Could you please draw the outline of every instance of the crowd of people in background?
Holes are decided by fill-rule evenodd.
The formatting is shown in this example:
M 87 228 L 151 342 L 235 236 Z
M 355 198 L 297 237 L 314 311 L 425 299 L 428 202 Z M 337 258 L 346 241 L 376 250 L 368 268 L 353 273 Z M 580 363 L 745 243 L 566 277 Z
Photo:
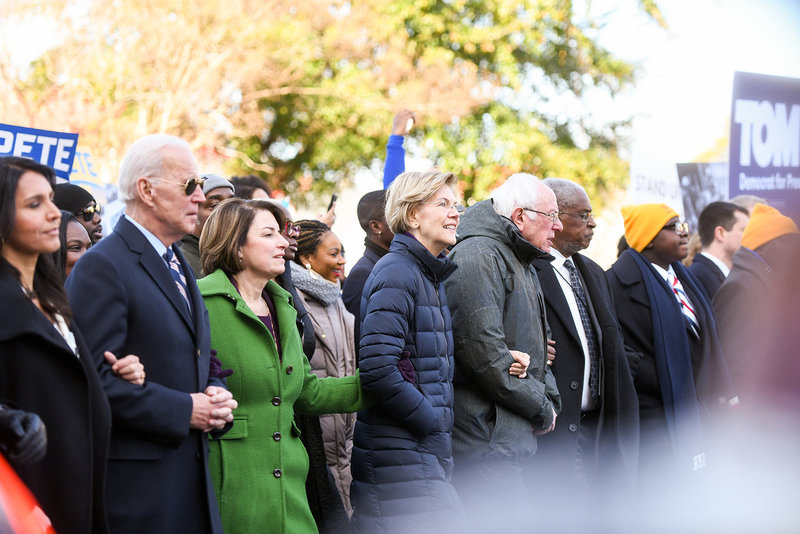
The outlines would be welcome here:
M 800 400 L 798 342 L 800 232 L 795 222 L 758 197 L 712 202 L 701 211 L 692 253 L 689 228 L 665 203 L 625 205 L 618 260 L 606 271 L 584 254 L 597 229 L 591 198 L 579 182 L 517 173 L 502 181 L 485 199 L 464 209 L 458 196 L 458 176 L 445 170 L 405 171 L 403 140 L 415 118 L 405 109 L 394 118 L 381 189 L 365 194 L 356 210 L 365 238 L 365 253 L 346 274 L 343 245 L 334 230 L 335 205 L 317 219 L 295 220 L 259 176 L 229 177 L 201 172 L 187 142 L 164 134 L 147 135 L 129 148 L 119 170 L 119 190 L 127 209 L 114 228 L 104 234 L 100 207 L 89 192 L 71 183 L 56 184 L 53 169 L 20 157 L 0 160 L 0 484 L 19 477 L 14 494 L 25 497 L 14 514 L 0 513 L 0 532 L 121 533 L 390 532 L 586 531 L 648 526 L 647 513 L 673 514 L 672 506 L 716 493 L 717 475 L 745 448 L 719 436 L 731 428 L 773 430 L 764 414 L 796 409 Z

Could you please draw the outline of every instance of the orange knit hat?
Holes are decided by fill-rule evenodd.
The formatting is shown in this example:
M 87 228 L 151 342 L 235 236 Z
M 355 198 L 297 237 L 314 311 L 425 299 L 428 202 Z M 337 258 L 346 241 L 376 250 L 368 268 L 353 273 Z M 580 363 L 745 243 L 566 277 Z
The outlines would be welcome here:
M 669 220 L 680 215 L 666 204 L 656 203 L 647 203 L 649 204 L 627 205 L 622 207 L 621 212 L 624 220 L 625 236 L 628 245 L 636 251 L 641 252 L 655 237 Z
M 742 236 L 741 244 L 750 249 L 755 249 L 768 242 L 782 235 L 794 233 L 800 233 L 797 226 L 791 218 L 783 215 L 776 209 L 764 204 L 758 203 L 754 207 L 747 225 Z

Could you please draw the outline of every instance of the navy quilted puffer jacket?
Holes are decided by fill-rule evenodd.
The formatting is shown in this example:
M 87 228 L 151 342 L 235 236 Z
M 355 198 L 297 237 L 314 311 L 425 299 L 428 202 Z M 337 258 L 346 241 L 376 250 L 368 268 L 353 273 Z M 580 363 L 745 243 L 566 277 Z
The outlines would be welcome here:
M 356 532 L 427 532 L 448 527 L 462 519 L 461 503 L 451 484 L 452 464 L 451 434 L 453 426 L 453 341 L 451 320 L 442 283 L 457 267 L 445 258 L 435 258 L 413 236 L 395 235 L 388 254 L 378 261 L 366 283 L 362 296 L 359 364 L 362 388 L 375 401 L 375 405 L 358 413 L 353 447 L 351 500 L 354 508 L 353 524 Z

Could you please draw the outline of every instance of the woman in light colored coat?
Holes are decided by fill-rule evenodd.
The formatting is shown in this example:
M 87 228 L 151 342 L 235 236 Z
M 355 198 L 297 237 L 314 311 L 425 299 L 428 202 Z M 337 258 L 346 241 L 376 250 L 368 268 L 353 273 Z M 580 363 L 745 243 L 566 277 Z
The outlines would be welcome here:
M 341 297 L 339 278 L 343 273 L 345 261 L 340 240 L 323 222 L 311 220 L 302 220 L 297 223 L 300 228 L 297 253 L 291 266 L 293 283 L 313 323 L 316 340 L 316 348 L 310 363 L 313 372 L 320 377 L 340 377 L 355 374 L 356 356 L 354 340 L 354 317 L 345 307 Z M 351 513 L 349 492 L 352 479 L 350 467 L 356 415 L 351 413 L 321 415 L 320 420 L 327 461 L 346 510 Z

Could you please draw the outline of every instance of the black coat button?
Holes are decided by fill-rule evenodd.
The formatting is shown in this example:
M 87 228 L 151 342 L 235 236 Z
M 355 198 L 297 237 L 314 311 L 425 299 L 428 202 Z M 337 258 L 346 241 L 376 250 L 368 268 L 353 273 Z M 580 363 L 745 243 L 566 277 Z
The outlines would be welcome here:
M 273 472 L 274 477 L 277 478 L 281 478 L 282 474 L 282 473 L 281 469 L 275 469 Z
M 290 375 L 291 374 L 293 373 L 293 368 L 292 366 L 288 366 L 286 370 L 286 373 Z
M 281 433 L 279 432 L 274 432 L 272 436 L 273 440 L 276 441 L 280 441 L 281 437 Z
M 573 390 L 577 390 L 579 386 L 579 383 L 576 381 L 572 381 L 570 384 L 570 388 Z
M 572 423 L 574 424 L 570 424 L 569 427 L 570 432 L 576 432 L 578 428 L 576 424 Z
M 272 404 L 275 406 L 279 406 L 281 403 L 281 398 L 277 396 L 272 398 Z

